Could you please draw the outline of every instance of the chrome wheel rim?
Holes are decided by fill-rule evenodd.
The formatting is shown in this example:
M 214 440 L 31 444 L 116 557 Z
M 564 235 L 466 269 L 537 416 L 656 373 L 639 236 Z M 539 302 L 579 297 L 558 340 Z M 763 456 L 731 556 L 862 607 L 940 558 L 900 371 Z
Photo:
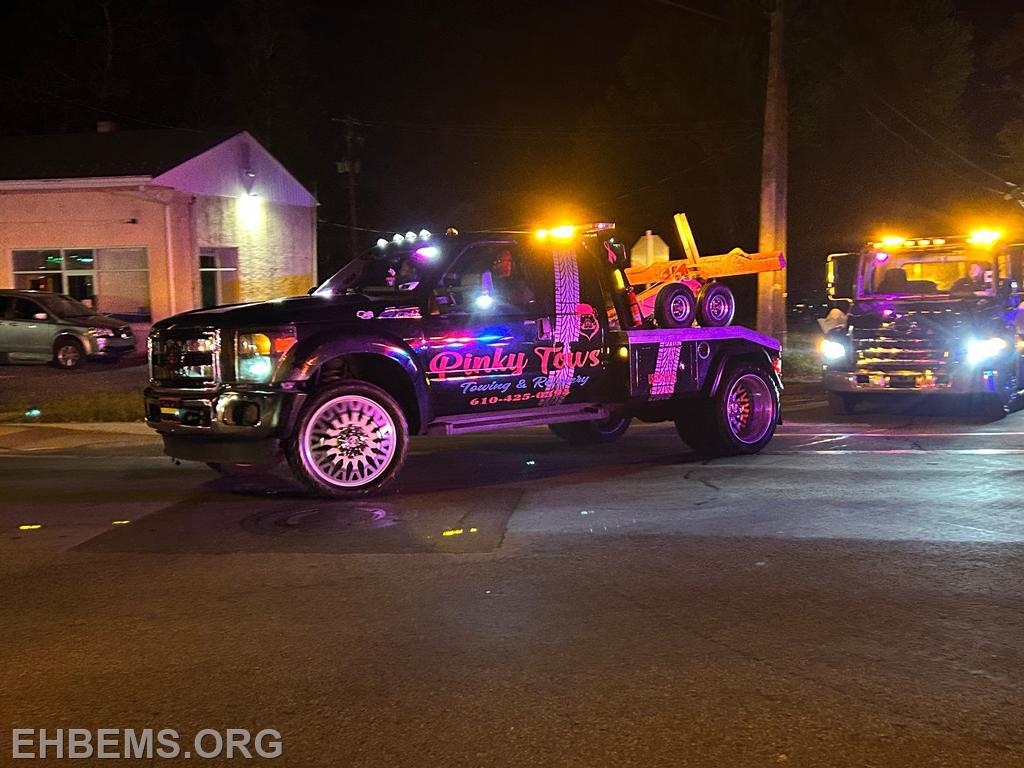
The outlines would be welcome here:
M 672 299 L 669 306 L 669 310 L 672 318 L 678 322 L 681 322 L 687 318 L 691 311 L 691 306 L 689 301 L 685 296 L 679 295 Z
M 759 376 L 752 374 L 745 374 L 737 379 L 730 388 L 726 401 L 727 418 L 730 430 L 735 438 L 745 444 L 754 444 L 763 438 L 769 430 L 775 418 L 775 403 L 769 384 Z
M 303 431 L 300 447 L 303 463 L 315 476 L 328 485 L 346 488 L 357 488 L 373 482 L 390 466 L 397 450 L 397 431 L 393 418 L 381 405 L 365 397 L 354 395 L 346 395 L 328 401 L 320 406 L 307 421 Z
M 729 303 L 724 296 L 719 294 L 711 297 L 708 303 L 708 315 L 716 321 L 721 321 L 727 317 L 729 313 Z
M 63 367 L 73 367 L 78 364 L 81 358 L 80 352 L 76 346 L 71 344 L 67 344 L 60 347 L 57 352 L 57 361 Z

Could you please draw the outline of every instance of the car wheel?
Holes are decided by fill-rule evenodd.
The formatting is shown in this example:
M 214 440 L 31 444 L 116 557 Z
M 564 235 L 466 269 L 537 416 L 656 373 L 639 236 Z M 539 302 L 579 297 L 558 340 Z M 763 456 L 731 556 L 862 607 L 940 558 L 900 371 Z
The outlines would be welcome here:
M 1007 397 L 1000 394 L 984 395 L 976 403 L 976 411 L 980 415 L 987 421 L 991 422 L 1000 420 L 1006 417 L 1009 412 L 1011 404 Z
M 655 300 L 655 317 L 658 327 L 667 329 L 688 328 L 693 324 L 696 312 L 696 301 L 692 291 L 687 285 L 680 283 L 670 283 L 659 290 Z
M 697 314 L 698 324 L 702 327 L 721 327 L 728 326 L 734 318 L 736 307 L 735 299 L 730 289 L 722 283 L 711 282 L 704 285 L 700 291 L 697 300 Z
M 272 471 L 275 467 L 277 463 L 263 464 L 239 464 L 212 462 L 207 462 L 208 467 L 221 475 L 231 477 L 246 477 L 263 475 Z
M 853 414 L 856 408 L 857 400 L 855 396 L 848 393 L 838 392 L 827 392 L 827 398 L 832 415 L 844 416 Z
M 84 348 L 78 340 L 71 338 L 62 338 L 57 340 L 54 346 L 54 354 L 53 361 L 58 367 L 69 370 L 78 368 L 85 362 L 85 353 Z
M 779 393 L 770 375 L 763 367 L 753 364 L 740 364 L 730 368 L 713 398 L 692 404 L 677 416 L 676 427 L 682 439 L 699 454 L 710 456 L 753 454 L 758 452 L 773 438 L 779 415 Z
M 379 492 L 394 480 L 404 463 L 407 451 L 409 434 L 406 418 L 396 401 L 381 388 L 363 382 L 349 381 L 332 386 L 315 395 L 303 408 L 294 431 L 287 444 L 285 455 L 295 476 L 315 494 L 339 498 L 353 498 Z
M 591 421 L 556 423 L 548 425 L 551 432 L 561 439 L 571 444 L 579 445 L 609 443 L 619 439 L 628 429 L 632 421 L 630 417 L 612 416 L 607 419 Z

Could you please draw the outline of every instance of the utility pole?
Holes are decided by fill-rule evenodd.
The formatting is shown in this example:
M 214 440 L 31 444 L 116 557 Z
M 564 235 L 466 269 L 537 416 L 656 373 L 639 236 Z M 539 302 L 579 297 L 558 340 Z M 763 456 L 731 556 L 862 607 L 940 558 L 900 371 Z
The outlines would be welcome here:
M 787 95 L 783 55 L 783 35 L 784 27 L 783 0 L 774 0 L 774 7 L 770 14 L 770 34 L 763 136 L 759 235 L 758 248 L 760 252 L 786 251 L 788 139 L 788 118 Z M 759 332 L 775 337 L 785 343 L 787 282 L 786 269 L 758 274 L 757 328 Z
M 349 209 L 350 243 L 350 257 L 354 259 L 358 255 L 359 241 L 357 226 L 356 177 L 360 170 L 360 162 L 357 156 L 357 148 L 363 144 L 363 138 L 355 133 L 356 121 L 353 117 L 349 116 L 342 121 L 345 127 L 345 144 L 346 150 L 345 159 L 336 163 L 338 174 L 347 174 L 348 178 L 347 188 Z

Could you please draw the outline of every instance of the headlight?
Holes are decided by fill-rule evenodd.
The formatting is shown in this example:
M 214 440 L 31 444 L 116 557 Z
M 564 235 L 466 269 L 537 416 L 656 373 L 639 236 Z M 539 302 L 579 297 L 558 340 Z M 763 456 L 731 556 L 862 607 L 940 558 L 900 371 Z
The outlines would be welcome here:
M 968 341 L 967 346 L 967 361 L 972 366 L 995 357 L 1003 352 L 1009 347 L 1009 343 L 1006 339 L 999 337 L 992 337 L 987 339 L 979 339 L 973 338 Z
M 110 337 L 114 335 L 114 330 L 107 328 L 89 328 L 88 331 L 89 334 L 96 337 Z
M 239 333 L 237 337 L 235 361 L 236 379 L 244 382 L 267 383 L 272 377 L 277 365 L 296 341 L 295 328 L 287 328 L 270 331 Z
M 847 356 L 847 349 L 845 344 L 831 339 L 823 339 L 819 345 L 819 351 L 823 359 L 827 362 L 834 362 L 843 359 Z

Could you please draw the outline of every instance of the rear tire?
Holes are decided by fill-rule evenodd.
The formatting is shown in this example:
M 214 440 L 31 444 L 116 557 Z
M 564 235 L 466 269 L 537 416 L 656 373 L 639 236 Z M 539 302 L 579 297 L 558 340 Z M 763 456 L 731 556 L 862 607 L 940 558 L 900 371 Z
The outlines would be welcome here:
M 276 463 L 264 464 L 238 464 L 214 462 L 207 462 L 208 467 L 218 473 L 226 477 L 248 477 L 264 475 L 271 472 L 277 465 Z
M 729 368 L 713 398 L 690 402 L 676 417 L 676 428 L 681 438 L 698 454 L 709 457 L 758 453 L 772 439 L 779 419 L 779 394 L 773 379 L 764 367 L 749 363 L 742 363 Z
M 725 327 L 731 323 L 735 315 L 736 305 L 734 296 L 729 288 L 721 283 L 711 282 L 702 286 L 697 299 L 697 314 L 698 324 L 702 327 Z
M 670 283 L 660 289 L 655 300 L 655 317 L 658 327 L 669 329 L 687 328 L 691 327 L 696 315 L 696 300 L 692 291 L 687 285 L 680 283 Z
M 604 420 L 556 423 L 548 425 L 551 432 L 561 439 L 571 444 L 580 445 L 610 443 L 620 438 L 629 428 L 631 421 L 629 417 L 613 417 Z
M 855 411 L 857 402 L 857 397 L 848 393 L 838 392 L 828 392 L 827 397 L 830 409 L 833 415 L 842 416 L 852 415 Z
M 361 381 L 347 381 L 326 388 L 312 397 L 303 408 L 293 433 L 287 442 L 285 455 L 296 478 L 315 494 L 336 498 L 356 498 L 379 492 L 393 481 L 403 466 L 408 448 L 409 432 L 406 418 L 397 402 L 381 388 Z

